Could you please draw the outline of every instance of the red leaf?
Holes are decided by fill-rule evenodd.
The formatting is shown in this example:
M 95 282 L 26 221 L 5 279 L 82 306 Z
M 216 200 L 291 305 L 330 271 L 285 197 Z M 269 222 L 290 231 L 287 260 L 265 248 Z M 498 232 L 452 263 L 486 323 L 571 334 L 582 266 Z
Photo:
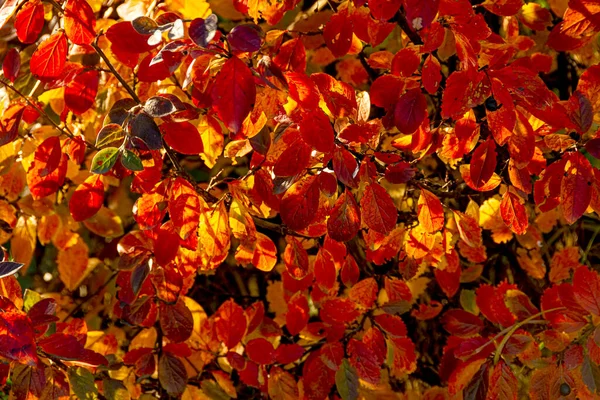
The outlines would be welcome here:
M 64 10 L 65 22 L 65 29 L 67 36 L 71 42 L 80 45 L 90 45 L 94 40 L 96 35 L 95 28 L 96 19 L 93 10 L 86 0 L 67 0 Z
M 353 30 L 352 20 L 348 16 L 348 10 L 343 10 L 343 11 L 333 14 L 329 19 L 323 30 L 323 38 L 328 48 L 336 58 L 346 55 L 350 49 L 352 44 Z
M 315 280 L 318 285 L 325 290 L 329 290 L 333 288 L 335 284 L 337 276 L 337 273 L 334 261 L 332 255 L 328 251 L 323 248 L 320 248 L 315 259 L 314 264 L 314 270 Z
M 8 78 L 13 84 L 16 79 L 20 71 L 21 63 L 20 55 L 16 48 L 11 48 L 7 53 L 3 61 L 2 67 L 4 75 L 7 79 Z
M 355 339 L 351 339 L 347 346 L 347 350 L 350 357 L 350 363 L 356 370 L 360 378 L 372 384 L 377 384 L 380 379 L 381 371 L 380 364 L 376 355 L 367 345 Z
M 99 211 L 103 204 L 104 196 L 104 185 L 101 179 L 101 176 L 95 174 L 90 176 L 81 184 L 77 188 L 73 194 L 69 202 L 69 208 L 72 216 L 75 221 L 82 221 L 92 217 Z
M 131 21 L 122 21 L 111 25 L 106 32 L 106 37 L 111 43 L 111 49 L 119 61 L 132 68 L 136 66 L 139 58 L 139 54 L 147 52 L 154 48 L 159 44 L 151 45 L 148 44 L 149 35 L 143 35 L 137 32 L 133 27 Z
M 299 125 L 300 131 L 305 142 L 311 146 L 316 150 L 325 153 L 329 153 L 334 147 L 334 132 L 328 116 L 321 109 L 316 109 L 302 114 L 302 119 Z
M 416 131 L 427 116 L 427 100 L 419 88 L 415 88 L 402 95 L 397 103 L 396 103 L 394 111 L 394 124 L 403 134 L 411 134 Z
M 368 278 L 359 282 L 353 286 L 350 290 L 348 294 L 348 298 L 356 303 L 365 309 L 370 309 L 375 303 L 377 296 L 379 288 L 377 283 L 374 278 Z
M 289 89 L 289 96 L 302 107 L 306 109 L 313 109 L 318 107 L 320 97 L 319 92 L 314 82 L 303 72 L 286 72 L 284 76 L 285 76 Z
M 396 315 L 382 314 L 375 317 L 375 321 L 379 327 L 380 327 L 389 335 L 393 338 L 398 338 L 403 337 L 407 335 L 407 330 L 406 326 L 401 318 Z
M 304 347 L 297 344 L 282 344 L 277 347 L 275 354 L 276 361 L 281 364 L 285 365 L 291 363 L 300 359 L 305 351 Z
M 345 285 L 349 287 L 354 285 L 358 280 L 360 275 L 360 271 L 356 262 L 352 255 L 348 255 L 341 269 L 340 277 L 342 281 Z
M 218 74 L 214 82 L 211 94 L 212 100 L 212 107 L 219 117 L 232 132 L 237 133 L 240 129 L 243 122 L 251 111 L 256 97 L 256 89 L 252 73 L 246 64 L 237 57 L 232 57 L 227 60 Z
M 191 336 L 194 323 L 192 313 L 181 299 L 173 305 L 167 305 L 163 303 L 160 303 L 160 316 L 159 314 L 160 325 L 163 332 L 168 339 L 174 342 L 183 342 Z
M 356 159 L 352 153 L 341 146 L 337 146 L 333 154 L 333 169 L 338 179 L 346 186 L 353 188 L 358 187 L 357 176 L 359 169 Z
M 159 128 L 163 133 L 165 142 L 174 150 L 182 154 L 193 155 L 197 155 L 203 152 L 204 150 L 202 139 L 198 130 L 194 125 L 186 121 L 184 122 L 164 122 Z
M 489 81 L 484 73 L 472 69 L 464 71 L 458 71 L 454 72 L 448 77 L 442 99 L 442 117 L 457 119 L 461 117 L 470 108 L 482 103 L 489 96 L 490 92 Z
M 482 5 L 489 11 L 497 15 L 502 16 L 512 16 L 518 13 L 523 5 L 523 0 L 499 0 L 495 1 L 484 2 Z
M 596 316 L 600 316 L 600 278 L 597 272 L 591 270 L 584 266 L 580 266 L 575 272 L 573 278 L 573 294 L 578 303 L 588 312 Z
M 424 303 L 420 304 L 418 309 L 413 309 L 411 312 L 411 316 L 412 316 L 419 320 L 428 320 L 437 317 L 442 310 L 443 306 L 440 302 L 436 301 L 432 301 L 428 304 Z
M 297 138 L 296 140 L 289 144 L 281 154 L 275 163 L 273 171 L 276 176 L 294 176 L 300 174 L 308 165 L 310 161 L 312 149 L 301 138 Z
M 528 217 L 527 210 L 523 204 L 520 197 L 509 190 L 507 190 L 503 196 L 500 206 L 500 210 L 501 216 L 505 224 L 517 235 L 522 235 L 526 233 L 528 225 Z
M 405 88 L 405 81 L 397 76 L 388 74 L 378 77 L 371 86 L 370 91 L 371 100 L 374 105 L 387 109 L 388 109 L 395 105 L 398 99 Z
M 410 163 L 404 161 L 400 161 L 400 162 L 387 166 L 385 172 L 385 178 L 388 182 L 396 184 L 405 183 L 409 182 L 416 174 L 416 169 L 412 168 Z
M 477 335 L 484 327 L 483 321 L 475 315 L 466 311 L 458 309 L 454 309 L 446 312 L 442 318 L 442 323 L 447 331 L 453 335 L 461 337 L 471 337 Z
M 335 323 L 344 324 L 349 323 L 355 320 L 361 313 L 356 308 L 356 304 L 349 299 L 343 298 L 334 298 L 325 301 L 322 305 L 320 314 L 323 322 L 330 324 L 337 324 Z
M 64 97 L 66 106 L 76 114 L 81 114 L 87 111 L 94 105 L 99 85 L 99 75 L 97 70 L 85 70 L 83 69 L 75 75 L 72 80 L 66 84 Z
M 393 351 L 393 363 L 391 368 L 393 376 L 402 376 L 414 372 L 416 369 L 416 363 L 415 344 L 408 338 L 397 338 L 391 340 Z
M 470 166 L 470 176 L 475 186 L 479 188 L 484 186 L 491 178 L 497 165 L 496 154 L 496 145 L 493 139 L 490 138 L 477 147 L 473 153 Z
M 432 193 L 424 189 L 421 189 L 421 193 L 418 202 L 418 218 L 419 222 L 427 232 L 433 233 L 442 229 L 444 225 L 444 212 L 442 204 L 438 198 Z
M 516 319 L 505 304 L 504 299 L 504 294 L 501 289 L 488 285 L 481 285 L 476 291 L 476 305 L 480 308 L 481 312 L 487 319 L 493 323 L 497 323 L 505 327 L 512 325 Z
M 562 159 L 551 164 L 543 171 L 539 180 L 534 183 L 534 198 L 535 204 L 539 207 L 542 212 L 547 212 L 557 207 L 560 203 L 561 189 L 566 159 Z
M 21 42 L 27 44 L 35 42 L 38 38 L 44 24 L 44 7 L 40 0 L 35 0 L 26 3 L 17 14 L 15 21 L 15 25 L 17 36 Z
M 369 9 L 373 17 L 380 20 L 387 21 L 391 19 L 396 13 L 399 9 L 402 2 L 401 0 L 370 0 L 369 3 Z
M 0 315 L 0 356 L 4 357 L 10 360 L 14 360 L 20 363 L 32 366 L 38 363 L 38 359 L 36 353 L 36 346 L 34 340 L 34 332 L 30 321 L 26 314 L 17 309 L 7 298 L 0 297 L 0 307 L 4 310 Z
M 174 230 L 174 225 L 165 223 L 157 231 L 157 235 L 154 246 L 154 253 L 156 262 L 162 266 L 166 266 L 173 261 L 177 254 L 181 241 L 178 234 Z
M 356 236 L 360 228 L 360 213 L 355 199 L 352 193 L 347 188 L 335 203 L 330 213 L 330 217 L 327 221 L 327 227 L 329 236 L 333 239 L 340 242 L 345 242 L 350 240 Z
M 50 79 L 58 77 L 63 70 L 66 60 L 68 47 L 67 38 L 63 31 L 59 31 L 50 36 L 37 47 L 32 56 L 30 62 L 30 72 L 40 79 Z
M 286 326 L 291 335 L 296 335 L 302 331 L 307 325 L 309 318 L 309 306 L 306 297 L 302 292 L 298 292 L 288 301 L 288 310 L 286 314 Z
M 309 175 L 297 182 L 289 189 L 286 192 L 281 200 L 280 207 L 281 218 L 286 225 L 291 229 L 297 231 L 304 229 L 312 222 L 316 215 L 319 204 L 319 195 L 320 195 L 318 182 L 316 176 Z
M 377 232 L 385 234 L 389 233 L 395 228 L 397 220 L 397 209 L 390 195 L 383 187 L 376 183 L 372 183 L 367 186 L 360 202 L 363 220 L 369 228 Z
M 565 156 L 567 163 L 565 167 L 565 174 L 561 184 L 561 206 L 563 211 L 563 215 L 566 221 L 571 224 L 578 220 L 584 214 L 590 203 L 592 195 L 592 184 L 594 177 L 593 169 L 589 161 L 584 155 L 579 152 L 572 152 Z
M 50 195 L 56 193 L 63 184 L 67 171 L 67 161 L 68 157 L 64 154 L 61 154 L 59 163 L 57 168 L 47 175 L 43 175 L 48 169 L 48 164 L 39 160 L 36 156 L 27 174 L 27 182 L 34 199 L 40 199 Z M 40 150 L 41 146 L 35 151 Z
M 383 334 L 379 329 L 375 327 L 370 327 L 364 335 L 362 339 L 363 343 L 369 348 L 371 349 L 377 358 L 378 365 L 382 364 L 385 360 L 387 355 L 387 346 L 385 338 Z
M 422 70 L 422 83 L 427 92 L 431 94 L 435 94 L 438 90 L 442 79 L 441 68 L 439 62 L 436 58 L 431 55 L 429 55 L 425 61 Z
M 487 396 L 486 398 L 490 400 L 516 400 L 518 395 L 518 381 L 511 368 L 502 359 L 501 361 L 496 365 L 491 373 L 489 381 L 490 382 Z
M 248 358 L 258 364 L 262 364 L 266 365 L 271 364 L 274 362 L 275 351 L 271 342 L 263 338 L 258 338 L 252 340 L 247 343 L 246 347 L 246 351 Z
M 247 323 L 246 317 L 243 309 L 232 300 L 228 300 L 221 305 L 217 311 L 215 319 L 215 328 L 217 337 L 230 349 L 236 346 L 242 339 L 246 333 Z
M 306 70 L 306 51 L 303 42 L 300 38 L 294 38 L 284 43 L 280 48 L 273 60 L 273 64 L 283 71 L 288 70 L 304 73 Z

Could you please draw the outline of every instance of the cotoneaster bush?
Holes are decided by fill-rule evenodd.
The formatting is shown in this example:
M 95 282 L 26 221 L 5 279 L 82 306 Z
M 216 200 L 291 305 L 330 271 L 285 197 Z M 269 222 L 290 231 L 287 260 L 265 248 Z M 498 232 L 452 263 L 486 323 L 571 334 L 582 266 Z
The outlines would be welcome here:
M 6 399 L 148 399 L 152 398 L 225 399 L 592 399 L 600 395 L 600 277 L 598 273 L 600 220 L 600 76 L 599 55 L 600 10 L 597 1 L 441 0 L 4 0 L 0 8 L 0 245 L 0 378 Z

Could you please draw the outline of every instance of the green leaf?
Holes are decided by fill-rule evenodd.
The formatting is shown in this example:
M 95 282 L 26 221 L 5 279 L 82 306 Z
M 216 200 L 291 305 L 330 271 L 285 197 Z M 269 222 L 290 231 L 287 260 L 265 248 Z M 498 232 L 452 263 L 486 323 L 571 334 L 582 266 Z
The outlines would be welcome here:
M 487 371 L 490 363 L 484 363 L 480 368 L 474 375 L 470 382 L 465 388 L 463 392 L 463 400 L 476 400 L 485 398 L 488 391 Z
M 347 359 L 343 359 L 342 364 L 336 373 L 335 377 L 336 385 L 339 393 L 343 400 L 352 400 L 358 398 L 358 377 L 356 369 L 350 365 Z
M 33 290 L 27 289 L 25 289 L 23 297 L 24 303 L 24 309 L 26 312 L 30 310 L 33 305 L 34 305 L 42 299 L 41 295 Z
M 479 315 L 479 309 L 476 303 L 476 298 L 474 290 L 463 289 L 460 294 L 460 303 L 463 309 L 475 315 Z
M 123 150 L 121 157 L 121 162 L 124 167 L 132 171 L 142 171 L 144 168 L 141 160 L 134 152 L 127 150 Z
M 124 384 L 120 381 L 113 379 L 103 379 L 103 385 L 104 395 L 107 400 L 130 400 L 131 397 L 127 389 Z
M 117 124 L 111 123 L 104 126 L 100 131 L 96 139 L 96 147 L 102 148 L 111 145 L 115 146 L 121 144 L 125 137 L 125 133 L 121 126 Z
M 118 158 L 119 154 L 119 149 L 115 147 L 109 147 L 99 151 L 94 157 L 92 163 L 91 172 L 98 174 L 103 174 L 109 171 L 115 164 Z
M 585 148 L 581 148 L 580 150 L 583 155 L 587 158 L 592 166 L 597 169 L 600 169 L 600 160 L 591 155 Z
M 581 368 L 581 373 L 583 381 L 592 393 L 600 393 L 600 367 L 592 362 L 589 356 L 585 355 Z
M 73 367 L 68 369 L 68 377 L 71 388 L 79 400 L 91 400 L 98 399 L 98 390 L 94 381 L 94 375 L 86 369 L 81 367 L 75 368 Z
M 171 396 L 179 396 L 185 391 L 187 382 L 187 373 L 183 362 L 177 357 L 165 351 L 159 360 L 158 371 L 158 376 L 160 384 L 167 392 Z

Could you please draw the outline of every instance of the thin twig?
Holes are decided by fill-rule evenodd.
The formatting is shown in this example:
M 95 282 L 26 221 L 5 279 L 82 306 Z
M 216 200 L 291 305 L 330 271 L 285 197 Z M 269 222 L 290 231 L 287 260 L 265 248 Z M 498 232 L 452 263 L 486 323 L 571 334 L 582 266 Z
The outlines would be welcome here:
M 413 44 L 418 45 L 424 44 L 419 34 L 415 31 L 412 28 L 409 24 L 404 14 L 400 10 L 396 16 L 396 20 L 399 26 L 405 34 L 406 34 Z
M 4 85 L 8 89 L 12 91 L 22 98 L 27 104 L 35 109 L 39 113 L 44 117 L 57 129 L 63 134 L 67 136 L 72 139 L 76 139 L 75 135 L 66 125 L 63 127 L 57 124 L 45 111 L 32 101 L 25 95 L 17 89 L 11 84 L 0 78 L 0 83 Z M 94 145 L 86 140 L 84 140 L 88 147 L 94 150 L 98 150 Z
M 98 41 L 102 33 L 99 33 L 96 37 L 94 41 L 91 45 L 99 56 L 101 57 L 115 77 L 121 84 L 133 99 L 135 101 L 139 104 L 142 104 L 139 98 L 135 92 L 117 71 L 101 48 L 98 45 Z

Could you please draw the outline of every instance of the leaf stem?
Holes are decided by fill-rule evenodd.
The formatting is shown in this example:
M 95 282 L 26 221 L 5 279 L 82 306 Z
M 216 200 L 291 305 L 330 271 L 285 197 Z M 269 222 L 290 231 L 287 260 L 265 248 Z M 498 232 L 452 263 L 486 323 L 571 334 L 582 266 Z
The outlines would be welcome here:
M 112 64 L 106 55 L 103 51 L 98 45 L 98 41 L 103 32 L 100 32 L 96 37 L 94 41 L 91 45 L 99 56 L 101 57 L 108 67 L 112 73 L 121 84 L 125 88 L 129 94 L 133 99 L 135 101 L 139 104 L 142 104 L 139 98 L 135 92 L 118 72 Z
M 35 109 L 41 115 L 47 119 L 51 124 L 63 134 L 67 136 L 72 139 L 76 138 L 75 134 L 69 129 L 66 125 L 63 127 L 57 124 L 43 109 L 33 102 L 25 95 L 17 89 L 11 84 L 0 78 L 0 83 L 12 91 L 23 99 L 27 104 Z M 86 140 L 84 141 L 88 147 L 93 150 L 98 150 L 94 145 Z
M 587 263 L 588 255 L 594 243 L 597 236 L 600 232 L 600 226 L 596 228 L 596 229 L 593 233 L 587 245 L 583 255 L 582 257 L 582 261 L 583 263 Z
M 535 319 L 547 313 L 566 309 L 566 307 L 558 307 L 543 311 L 542 311 L 529 317 L 524 320 L 514 324 L 511 327 L 507 328 L 494 337 L 492 340 L 495 340 L 506 331 L 506 333 L 497 348 L 494 357 L 494 365 L 496 365 L 500 359 L 503 350 L 511 336 L 521 327 L 528 324 L 533 323 L 541 323 L 547 321 L 541 320 L 536 321 Z

